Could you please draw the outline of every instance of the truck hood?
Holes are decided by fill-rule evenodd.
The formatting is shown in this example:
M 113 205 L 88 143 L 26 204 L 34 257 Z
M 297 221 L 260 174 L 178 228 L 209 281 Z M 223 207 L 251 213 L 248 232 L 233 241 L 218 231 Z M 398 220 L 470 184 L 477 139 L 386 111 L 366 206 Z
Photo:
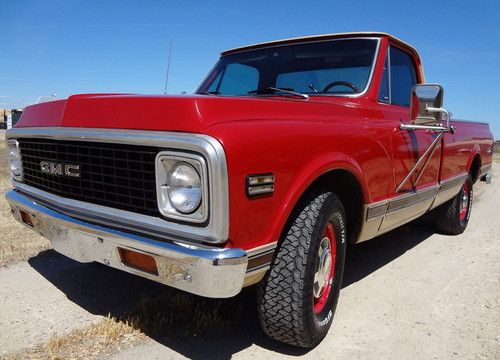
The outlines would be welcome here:
M 199 95 L 187 96 L 173 96 L 155 95 L 151 96 L 119 94 L 84 94 L 71 96 L 67 99 L 33 105 L 25 108 L 17 127 L 77 127 L 155 130 L 203 133 L 205 129 L 217 123 L 233 121 L 276 120 L 309 120 L 313 118 L 320 121 L 328 115 L 331 117 L 332 106 L 345 109 L 345 107 L 356 108 L 358 104 L 346 98 L 329 98 L 328 102 L 281 97 L 266 98 L 262 97 L 226 97 Z

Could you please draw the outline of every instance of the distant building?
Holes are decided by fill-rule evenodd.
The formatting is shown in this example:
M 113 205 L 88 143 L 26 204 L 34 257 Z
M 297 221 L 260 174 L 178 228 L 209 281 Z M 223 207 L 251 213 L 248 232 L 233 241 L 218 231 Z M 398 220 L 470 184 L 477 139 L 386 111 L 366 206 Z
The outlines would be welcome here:
M 0 109 L 0 128 L 2 129 L 6 129 L 9 121 L 10 118 L 11 120 L 11 110 L 9 109 Z
M 0 109 L 0 129 L 8 129 L 15 125 L 19 120 L 21 116 L 22 112 L 22 109 Z

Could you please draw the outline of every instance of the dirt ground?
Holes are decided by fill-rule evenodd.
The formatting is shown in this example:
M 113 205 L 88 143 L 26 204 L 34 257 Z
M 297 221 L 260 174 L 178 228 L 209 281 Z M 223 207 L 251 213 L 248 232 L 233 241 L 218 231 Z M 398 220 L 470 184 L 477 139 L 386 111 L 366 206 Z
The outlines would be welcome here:
M 497 212 L 500 201 L 500 162 L 497 158 L 492 185 L 479 183 L 475 186 L 474 205 L 468 229 L 461 236 L 446 236 L 435 233 L 429 219 L 416 221 L 374 240 L 353 247 L 348 257 L 344 282 L 333 326 L 324 341 L 314 349 L 308 351 L 285 346 L 266 337 L 259 328 L 255 307 L 255 292 L 253 288 L 246 289 L 235 298 L 223 300 L 208 300 L 180 292 L 98 264 L 80 264 L 50 250 L 46 241 L 12 221 L 3 196 L 0 200 L 0 285 L 0 358 L 36 358 L 59 357 L 63 358 L 162 359 L 192 358 L 197 359 L 265 359 L 302 357 L 308 359 L 497 359 L 500 353 L 500 224 Z M 0 181 L 2 192 L 8 187 L 3 168 Z M 5 152 L 0 142 L 0 156 Z

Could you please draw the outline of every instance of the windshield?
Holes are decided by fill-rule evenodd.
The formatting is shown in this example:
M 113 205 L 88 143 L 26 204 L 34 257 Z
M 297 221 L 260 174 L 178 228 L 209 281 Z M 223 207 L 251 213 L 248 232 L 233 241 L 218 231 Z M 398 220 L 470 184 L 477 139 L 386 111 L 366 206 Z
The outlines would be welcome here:
M 358 94 L 363 92 L 368 84 L 377 46 L 377 39 L 339 39 L 335 40 L 271 47 L 227 55 L 222 57 L 195 93 L 202 94 L 248 96 L 270 94 L 269 89 L 274 88 L 314 95 Z M 274 96 L 282 92 L 271 91 Z

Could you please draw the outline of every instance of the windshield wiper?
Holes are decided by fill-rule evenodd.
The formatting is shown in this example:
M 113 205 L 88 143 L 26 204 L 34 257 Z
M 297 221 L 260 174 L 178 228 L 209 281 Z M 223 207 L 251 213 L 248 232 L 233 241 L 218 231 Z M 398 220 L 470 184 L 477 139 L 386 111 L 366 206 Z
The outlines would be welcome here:
M 217 91 L 201 91 L 203 92 L 199 92 L 198 94 L 209 95 L 218 95 L 221 93 Z
M 312 84 L 308 84 L 309 90 L 310 88 L 313 92 L 318 93 L 318 91 Z
M 278 93 L 292 95 L 300 97 L 304 99 L 308 99 L 310 97 L 306 94 L 300 93 L 287 88 L 278 88 L 269 86 L 251 91 L 248 92 L 248 94 L 258 94 L 256 95 L 265 94 L 280 94 Z

